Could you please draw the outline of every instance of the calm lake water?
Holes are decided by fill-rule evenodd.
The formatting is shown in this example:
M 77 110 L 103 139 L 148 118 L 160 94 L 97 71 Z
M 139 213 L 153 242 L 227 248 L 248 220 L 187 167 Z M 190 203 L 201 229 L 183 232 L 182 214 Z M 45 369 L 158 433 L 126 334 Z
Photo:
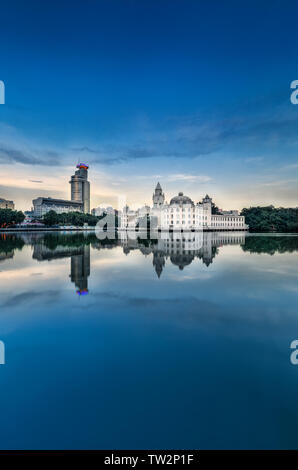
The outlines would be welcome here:
M 73 233 L 25 234 L 0 235 L 0 338 L 5 344 L 5 365 L 0 366 L 0 449 L 55 448 L 133 449 L 174 448 L 180 449 L 239 448 L 298 448 L 298 367 L 290 362 L 290 343 L 298 337 L 298 236 L 248 235 L 241 233 L 176 234 L 157 240 L 132 240 L 122 233 L 118 239 L 101 240 L 94 234 Z

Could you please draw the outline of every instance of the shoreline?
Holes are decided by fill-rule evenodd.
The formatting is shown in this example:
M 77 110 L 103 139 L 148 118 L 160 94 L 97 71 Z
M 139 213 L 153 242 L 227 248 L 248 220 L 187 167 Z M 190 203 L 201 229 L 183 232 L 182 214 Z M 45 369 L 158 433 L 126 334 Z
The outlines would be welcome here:
M 48 228 L 0 228 L 0 233 L 10 233 L 31 232 L 51 232 L 55 231 L 60 232 L 77 231 L 82 232 L 82 231 L 86 232 L 95 231 L 95 227 L 91 227 L 85 228 L 87 227 L 65 228 L 50 227 Z
M 164 233 L 184 233 L 215 232 L 213 233 L 220 232 L 244 233 L 247 235 L 269 236 L 273 236 L 277 235 L 282 236 L 298 236 L 298 232 L 251 232 L 247 229 L 230 230 L 228 229 L 207 229 L 203 230 L 193 229 L 187 229 L 183 230 L 179 229 L 169 231 L 161 229 L 156 230 L 151 231 L 153 232 Z M 97 232 L 96 227 L 92 227 L 60 228 L 55 227 L 49 228 L 0 228 L 0 233 L 33 233 L 37 232 L 41 233 L 56 232 Z M 116 228 L 114 231 L 125 233 L 123 232 L 145 233 L 147 230 L 138 230 L 138 231 L 130 229 L 121 229 Z M 107 231 L 98 230 L 103 233 L 110 232 L 112 230 Z M 150 233 L 150 229 L 148 232 Z

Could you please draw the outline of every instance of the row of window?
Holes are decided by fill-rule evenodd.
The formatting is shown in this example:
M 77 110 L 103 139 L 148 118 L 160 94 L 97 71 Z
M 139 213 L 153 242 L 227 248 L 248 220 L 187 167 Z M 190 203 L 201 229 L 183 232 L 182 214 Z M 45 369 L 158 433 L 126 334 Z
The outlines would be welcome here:
M 238 223 L 236 222 L 232 223 L 228 223 L 228 224 L 221 222 L 223 223 L 214 223 L 210 224 L 213 226 L 217 226 L 220 227 L 228 225 L 229 226 L 243 226 L 244 224 L 244 222 Z
M 207 216 L 197 216 L 193 215 L 193 220 L 199 220 L 197 219 L 203 220 L 207 220 Z M 171 217 L 171 219 L 170 219 L 168 215 L 166 217 L 167 222 L 168 220 L 173 220 L 171 221 L 175 220 L 173 218 L 173 214 Z M 188 218 L 189 222 L 191 220 L 191 216 L 189 214 Z M 182 214 L 182 219 L 185 219 L 185 214 Z
M 235 221 L 237 222 L 244 221 L 244 217 L 240 216 L 242 217 L 213 217 L 213 220 L 220 221 L 228 221 L 232 222 Z

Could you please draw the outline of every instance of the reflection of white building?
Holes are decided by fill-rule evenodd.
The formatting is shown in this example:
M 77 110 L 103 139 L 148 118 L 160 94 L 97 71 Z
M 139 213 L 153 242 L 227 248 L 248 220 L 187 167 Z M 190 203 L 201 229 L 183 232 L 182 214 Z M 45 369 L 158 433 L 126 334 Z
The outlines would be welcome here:
M 161 231 L 154 240 L 142 239 L 136 232 L 122 231 L 119 234 L 119 240 L 125 254 L 128 255 L 131 251 L 140 250 L 142 254 L 146 256 L 153 255 L 152 263 L 158 277 L 160 277 L 168 262 L 176 266 L 181 270 L 188 266 L 197 259 L 202 261 L 203 264 L 208 267 L 212 263 L 214 258 L 217 256 L 219 247 L 226 245 L 239 245 L 245 243 L 245 234 L 243 231 L 235 232 L 212 232 L 210 231 L 206 232 L 202 231 L 178 233 Z
M 240 216 L 238 211 L 224 211 L 217 214 L 212 214 L 212 200 L 207 194 L 201 202 L 195 203 L 181 192 L 176 196 L 171 199 L 169 204 L 165 201 L 165 197 L 159 182 L 153 194 L 153 207 L 145 206 L 137 211 L 131 210 L 127 205 L 123 210 L 121 221 L 120 228 L 124 230 L 126 229 L 133 230 L 137 228 L 147 228 L 147 219 L 150 218 L 151 228 L 155 228 L 168 231 L 201 230 L 209 230 L 213 231 L 224 230 L 247 230 L 248 226 L 246 225 L 244 216 Z

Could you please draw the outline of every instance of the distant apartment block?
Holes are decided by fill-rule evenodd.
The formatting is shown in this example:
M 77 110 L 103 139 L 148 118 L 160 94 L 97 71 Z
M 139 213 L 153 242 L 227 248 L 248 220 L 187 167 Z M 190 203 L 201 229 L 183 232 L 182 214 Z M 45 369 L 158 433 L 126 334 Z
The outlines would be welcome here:
M 104 207 L 100 207 L 94 208 L 91 210 L 91 214 L 98 217 L 104 215 L 102 214 L 115 215 L 115 210 L 113 207 L 109 206 L 105 208 Z
M 97 208 L 93 208 L 91 211 L 91 214 L 94 216 L 99 216 L 103 215 L 105 210 L 103 209 L 105 208 L 98 207 Z
M 9 200 L 7 200 L 0 198 L 0 209 L 10 209 L 14 210 L 15 208 L 14 202 Z

